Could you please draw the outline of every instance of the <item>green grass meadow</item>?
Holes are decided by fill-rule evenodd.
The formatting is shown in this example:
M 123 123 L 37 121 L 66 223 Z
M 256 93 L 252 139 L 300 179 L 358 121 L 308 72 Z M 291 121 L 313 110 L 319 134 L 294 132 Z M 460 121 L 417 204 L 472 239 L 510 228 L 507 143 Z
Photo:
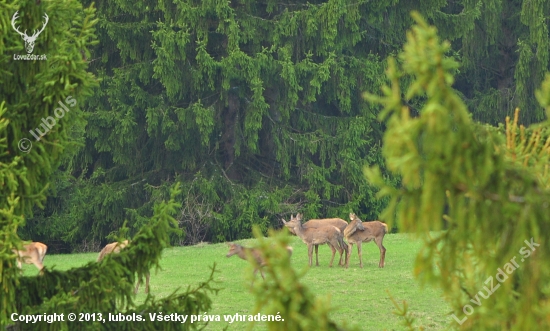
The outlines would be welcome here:
M 449 315 L 450 307 L 443 299 L 440 291 L 430 287 L 421 288 L 412 276 L 413 262 L 421 244 L 420 240 L 415 240 L 404 234 L 387 234 L 383 243 L 387 250 L 385 268 L 378 268 L 379 254 L 378 247 L 373 243 L 363 244 L 363 270 L 359 266 L 356 245 L 352 252 L 349 270 L 338 266 L 338 253 L 336 254 L 334 267 L 328 268 L 331 254 L 329 247 L 325 245 L 319 247 L 320 266 L 310 268 L 301 281 L 316 295 L 325 297 L 329 296 L 332 308 L 331 318 L 342 325 L 356 326 L 361 330 L 405 330 L 402 318 L 393 314 L 395 310 L 387 291 L 400 303 L 406 299 L 412 316 L 416 319 L 415 326 L 422 326 L 426 330 L 443 330 L 452 320 Z M 249 291 L 249 282 L 246 273 L 252 270 L 248 263 L 236 256 L 225 258 L 228 249 L 226 244 L 204 244 L 195 246 L 170 248 L 165 250 L 161 262 L 162 269 L 151 274 L 151 293 L 160 298 L 168 295 L 178 288 L 185 290 L 188 286 L 194 287 L 207 279 L 211 271 L 210 267 L 216 262 L 218 272 L 215 275 L 215 287 L 222 288 L 217 295 L 212 297 L 213 305 L 209 315 L 220 315 L 222 322 L 212 322 L 205 330 L 221 330 L 228 325 L 228 330 L 242 330 L 249 326 L 247 322 L 235 322 L 231 324 L 223 321 L 223 314 L 251 314 L 254 307 L 254 299 Z M 46 267 L 64 270 L 83 265 L 96 260 L 98 253 L 63 255 L 46 255 L 44 262 Z M 298 237 L 293 237 L 290 244 L 294 249 L 291 261 L 293 268 L 299 272 L 308 266 L 307 247 Z M 32 265 L 25 265 L 24 270 L 25 275 L 37 274 L 37 269 Z M 136 298 L 136 302 L 142 302 L 146 297 L 143 284 Z M 244 246 L 254 246 L 255 239 L 239 241 Z M 265 330 L 263 323 L 257 323 L 253 330 Z M 262 281 L 259 273 L 255 281 Z

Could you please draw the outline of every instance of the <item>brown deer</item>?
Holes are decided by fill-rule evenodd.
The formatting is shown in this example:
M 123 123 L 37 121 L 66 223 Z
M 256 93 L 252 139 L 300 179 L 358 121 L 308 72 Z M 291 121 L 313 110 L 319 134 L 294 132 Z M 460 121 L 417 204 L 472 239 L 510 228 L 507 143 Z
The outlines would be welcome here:
M 336 250 L 338 250 L 340 257 L 339 265 L 344 265 L 342 259 L 344 256 L 347 260 L 348 245 L 343 241 L 343 234 L 337 227 L 333 226 L 309 227 L 305 228 L 301 222 L 302 218 L 302 214 L 297 214 L 296 217 L 291 215 L 291 220 L 287 222 L 283 219 L 283 223 L 289 228 L 293 229 L 294 233 L 301 238 L 304 243 L 307 244 L 308 248 L 309 266 L 312 266 L 312 260 L 313 246 L 326 243 L 328 244 L 332 251 L 332 257 L 329 266 L 332 267 Z
M 388 231 L 386 224 L 378 221 L 366 222 L 362 222 L 354 213 L 350 213 L 350 222 L 344 231 L 344 236 L 350 246 L 347 259 L 346 268 L 349 267 L 349 262 L 353 244 L 357 243 L 358 254 L 360 261 L 360 267 L 363 268 L 362 257 L 362 242 L 369 242 L 374 240 L 380 251 L 380 256 L 379 267 L 383 269 L 385 262 L 385 256 L 386 250 L 382 243 L 385 235 Z
M 312 219 L 302 224 L 304 228 L 313 227 L 334 226 L 338 228 L 342 233 L 348 224 L 345 220 L 338 218 L 330 218 L 326 219 Z M 316 259 L 316 266 L 319 266 L 318 257 L 318 250 L 319 244 L 314 244 Z M 293 228 L 289 227 L 288 222 L 284 224 L 289 230 L 292 234 L 296 235 Z M 330 248 L 330 243 L 329 246 Z
M 238 244 L 232 243 L 228 243 L 229 251 L 226 256 L 228 258 L 234 255 L 238 256 L 244 260 L 248 260 L 249 257 L 253 259 L 257 264 L 254 270 L 254 276 L 260 269 L 260 273 L 263 279 L 265 279 L 263 272 L 260 268 L 266 265 L 266 261 L 262 258 L 260 249 L 254 248 L 250 248 L 244 247 Z M 293 250 L 291 246 L 287 246 L 287 251 L 291 257 Z
M 108 244 L 100 251 L 97 261 L 98 262 L 102 261 L 107 255 L 113 253 L 117 254 L 118 253 L 129 244 L 129 240 L 125 240 L 121 242 L 116 242 Z M 146 278 L 145 293 L 149 293 L 149 285 L 150 275 L 148 271 L 145 276 Z M 141 279 L 138 279 L 138 281 L 134 291 L 134 295 L 135 294 L 137 293 L 141 283 Z
M 42 273 L 43 265 L 43 261 L 47 251 L 47 247 L 45 244 L 38 242 L 31 242 L 31 243 L 24 245 L 22 250 L 13 250 L 14 254 L 18 255 L 17 260 L 18 266 L 21 270 L 22 266 L 22 263 L 30 264 L 34 264 Z

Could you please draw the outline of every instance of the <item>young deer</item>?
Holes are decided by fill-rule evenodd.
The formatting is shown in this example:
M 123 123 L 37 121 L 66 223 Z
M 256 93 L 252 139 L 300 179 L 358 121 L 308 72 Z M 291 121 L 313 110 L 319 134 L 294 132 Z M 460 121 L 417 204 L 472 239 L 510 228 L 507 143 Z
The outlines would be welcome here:
M 345 220 L 338 218 L 331 218 L 327 219 L 312 219 L 302 224 L 304 228 L 315 227 L 334 226 L 338 228 L 342 233 L 348 224 Z M 316 259 L 316 266 L 319 266 L 318 257 L 318 250 L 319 244 L 314 244 Z M 289 230 L 292 234 L 296 235 L 293 228 L 289 227 L 288 222 L 284 224 Z M 329 246 L 330 248 L 330 243 Z
M 22 250 L 12 250 L 18 256 L 17 260 L 18 266 L 21 270 L 22 266 L 22 263 L 30 264 L 34 264 L 41 272 L 43 268 L 43 262 L 45 255 L 47 251 L 47 247 L 45 244 L 38 242 L 32 242 L 32 243 L 24 245 Z
M 228 258 L 234 255 L 238 255 L 241 259 L 246 260 L 250 257 L 256 261 L 257 265 L 254 270 L 254 276 L 260 269 L 260 273 L 263 279 L 265 279 L 263 272 L 260 268 L 266 265 L 266 261 L 262 258 L 260 250 L 256 248 L 250 248 L 244 247 L 238 244 L 232 243 L 228 243 L 229 251 L 226 256 Z M 288 246 L 287 245 L 287 249 L 289 253 L 289 256 L 291 256 L 293 251 L 292 247 Z
M 385 262 L 385 256 L 386 250 L 382 243 L 384 236 L 388 231 L 386 224 L 378 221 L 366 222 L 362 222 L 354 213 L 350 213 L 350 222 L 344 231 L 344 235 L 350 247 L 347 259 L 346 268 L 349 267 L 349 261 L 351 254 L 353 244 L 357 243 L 358 254 L 360 261 L 360 267 L 363 268 L 362 257 L 362 242 L 369 242 L 374 240 L 380 251 L 380 256 L 379 267 L 383 269 Z
M 343 234 L 337 227 L 333 226 L 309 227 L 304 227 L 301 222 L 302 218 L 302 214 L 297 214 L 296 217 L 291 215 L 291 220 L 287 222 L 283 219 L 283 223 L 289 228 L 293 229 L 294 233 L 301 238 L 304 243 L 307 244 L 308 248 L 309 266 L 312 266 L 312 260 L 313 246 L 326 243 L 329 245 L 332 251 L 332 257 L 329 266 L 332 267 L 336 250 L 338 250 L 340 257 L 339 265 L 344 265 L 342 259 L 343 257 L 347 258 L 348 247 L 343 240 Z
M 118 253 L 129 244 L 129 240 L 126 240 L 120 243 L 116 242 L 108 244 L 100 251 L 97 261 L 98 262 L 102 261 L 107 255 L 112 253 L 116 254 Z M 150 275 L 148 271 L 145 276 L 146 276 L 146 278 L 145 293 L 149 293 L 149 285 Z M 138 279 L 138 281 L 134 291 L 134 295 L 135 294 L 137 293 L 141 283 L 141 279 Z

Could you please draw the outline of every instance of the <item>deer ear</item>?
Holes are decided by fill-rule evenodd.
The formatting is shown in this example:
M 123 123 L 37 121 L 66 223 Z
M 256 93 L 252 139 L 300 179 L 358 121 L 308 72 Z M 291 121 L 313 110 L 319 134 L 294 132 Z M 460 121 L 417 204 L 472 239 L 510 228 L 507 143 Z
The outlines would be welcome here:
M 231 242 L 229 242 L 225 244 L 228 244 L 226 245 L 230 247 L 235 244 Z
M 287 220 L 286 222 L 283 218 L 282 221 L 285 225 L 287 222 Z

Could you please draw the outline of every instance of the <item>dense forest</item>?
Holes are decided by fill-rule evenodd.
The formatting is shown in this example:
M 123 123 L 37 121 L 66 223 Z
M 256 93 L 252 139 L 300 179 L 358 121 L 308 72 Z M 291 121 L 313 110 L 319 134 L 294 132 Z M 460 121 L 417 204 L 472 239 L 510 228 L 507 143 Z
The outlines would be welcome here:
M 172 236 L 172 244 L 192 244 L 202 241 L 216 242 L 250 237 L 253 224 L 265 231 L 271 227 L 279 228 L 281 216 L 300 211 L 307 217 L 343 217 L 353 210 L 367 219 L 376 219 L 388 201 L 375 199 L 376 190 L 362 175 L 363 166 L 380 165 L 388 183 L 398 184 L 400 179 L 385 172 L 381 151 L 384 124 L 377 119 L 380 107 L 366 102 L 361 96 L 364 91 L 376 93 L 384 82 L 385 58 L 400 51 L 411 23 L 410 11 L 416 9 L 437 27 L 441 37 L 451 42 L 450 55 L 459 62 L 454 87 L 472 112 L 473 119 L 495 126 L 520 106 L 522 123 L 528 124 L 544 119 L 544 111 L 532 96 L 550 65 L 548 29 L 549 4 L 544 1 L 327 1 L 228 1 L 132 2 L 121 0 L 97 4 L 97 44 L 82 56 L 99 83 L 87 98 L 77 101 L 84 120 L 65 124 L 74 144 L 64 152 L 59 168 L 55 171 L 44 208 L 34 207 L 19 235 L 50 243 L 52 251 L 97 251 L 110 233 L 119 229 L 125 221 L 134 234 L 152 214 L 153 203 L 167 196 L 168 187 L 177 181 L 182 184 L 181 209 L 177 217 L 182 234 Z M 424 97 L 418 96 L 406 101 L 415 114 L 424 105 Z
M 252 289 L 259 310 L 287 309 L 288 322 L 269 329 L 308 330 L 307 324 L 322 330 L 344 330 L 328 318 L 328 306 L 307 290 L 290 264 L 286 250 L 287 234 L 269 231 L 281 227 L 280 218 L 300 211 L 306 217 L 344 217 L 353 211 L 365 219 L 380 218 L 401 231 L 436 234 L 425 236 L 415 264 L 415 277 L 440 288 L 458 316 L 460 329 L 529 329 L 548 324 L 548 246 L 543 244 L 520 269 L 508 272 L 510 279 L 493 297 L 496 302 L 491 312 L 484 306 L 473 315 L 465 307 L 488 275 L 504 265 L 521 245 L 547 242 L 550 141 L 547 121 L 550 114 L 549 2 L 540 0 L 522 1 L 247 1 L 101 2 L 68 0 L 61 3 L 53 1 L 13 1 L 0 4 L 0 188 L 0 327 L 8 326 L 12 313 L 105 312 L 206 314 L 212 306 L 214 264 L 209 280 L 161 299 L 151 296 L 141 305 L 133 303 L 132 284 L 158 265 L 164 247 L 257 237 L 265 257 L 274 262 L 266 268 L 269 280 Z M 49 253 L 97 251 L 108 241 L 132 237 L 131 245 L 118 255 L 66 271 L 46 268 L 37 277 L 20 276 L 14 262 L 20 239 L 47 242 Z M 137 323 L 83 324 L 83 328 L 133 330 Z M 66 330 L 70 325 L 41 323 L 35 329 Z M 139 325 L 144 329 L 160 329 L 153 319 Z M 171 329 L 197 329 L 199 325 L 170 325 Z M 272 243 L 261 238 L 269 233 Z

